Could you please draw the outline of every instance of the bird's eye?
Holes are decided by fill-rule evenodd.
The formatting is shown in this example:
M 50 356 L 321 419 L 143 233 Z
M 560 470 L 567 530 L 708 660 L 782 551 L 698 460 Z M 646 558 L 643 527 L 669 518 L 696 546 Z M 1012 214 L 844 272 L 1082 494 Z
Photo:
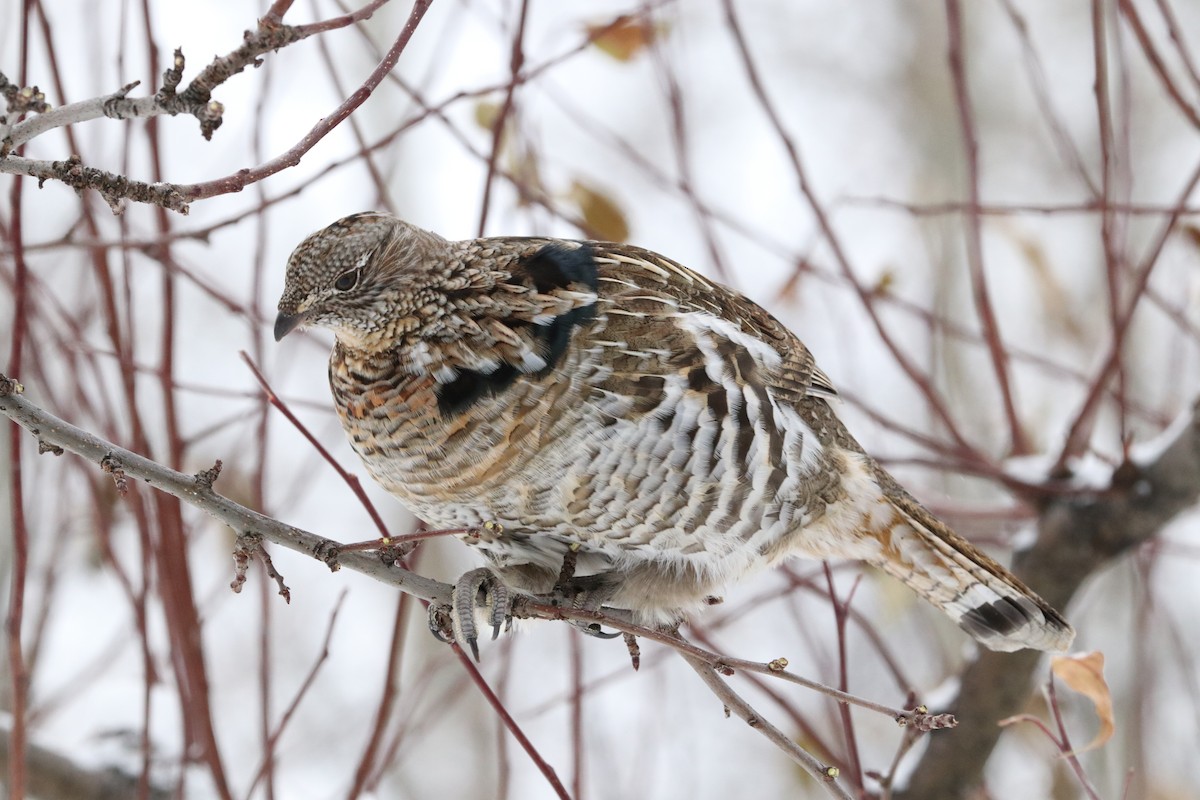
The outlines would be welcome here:
M 353 269 L 338 276 L 334 283 L 334 288 L 339 291 L 345 292 L 353 288 L 359 280 L 361 269 Z

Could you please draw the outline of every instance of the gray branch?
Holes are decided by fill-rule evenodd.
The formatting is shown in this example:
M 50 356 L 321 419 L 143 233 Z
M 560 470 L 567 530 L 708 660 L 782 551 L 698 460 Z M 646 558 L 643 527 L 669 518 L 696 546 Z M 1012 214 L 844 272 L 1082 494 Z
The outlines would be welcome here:
M 183 92 L 175 92 L 182 79 L 184 59 L 181 49 L 175 51 L 173 64 L 164 74 L 163 88 L 153 96 L 130 98 L 127 94 L 139 84 L 134 82 L 109 95 L 50 108 L 36 87 L 17 88 L 0 72 L 0 85 L 8 104 L 7 113 L 0 117 L 0 172 L 37 178 L 40 186 L 47 180 L 61 181 L 81 193 L 86 189 L 97 190 L 115 213 L 120 213 L 122 200 L 153 204 L 182 213 L 188 213 L 188 200 L 178 188 L 170 184 L 142 182 L 82 164 L 77 154 L 60 161 L 36 160 L 13 155 L 18 148 L 47 131 L 104 117 L 120 120 L 168 115 L 191 114 L 200 122 L 202 136 L 207 140 L 222 123 L 224 107 L 210 97 L 212 89 L 256 60 L 258 54 L 283 46 L 300 37 L 288 26 L 266 28 L 260 25 L 259 32 L 248 34 L 242 46 L 229 55 L 217 58 L 194 79 Z M 14 121 L 26 112 L 38 112 L 20 122 Z
M 162 88 L 152 96 L 132 98 L 127 95 L 140 84 L 133 81 L 112 94 L 51 108 L 45 101 L 44 94 L 36 87 L 18 87 L 0 72 L 0 92 L 8 108 L 0 117 L 0 173 L 26 175 L 40 180 L 59 180 L 81 191 L 96 188 L 117 214 L 124 199 L 159 205 L 186 214 L 190 198 L 178 186 L 141 182 L 81 164 L 77 155 L 61 161 L 39 161 L 13 156 L 17 148 L 50 130 L 102 118 L 121 120 L 169 115 L 193 115 L 199 122 L 202 136 L 208 141 L 223 122 L 224 106 L 212 98 L 212 92 L 231 77 L 261 63 L 260 57 L 313 35 L 367 19 L 388 0 L 372 0 L 357 11 L 327 22 L 298 26 L 284 25 L 269 15 L 259 20 L 254 31 L 246 31 L 241 45 L 228 54 L 216 57 L 180 91 L 185 63 L 182 51 L 176 48 L 171 66 L 164 71 Z M 25 113 L 33 116 L 18 122 Z
M 333 568 L 344 566 L 401 589 L 419 599 L 448 604 L 452 589 L 449 585 L 415 574 L 367 552 L 339 552 L 335 542 L 302 529 L 288 525 L 230 500 L 212 490 L 212 471 L 191 475 L 176 471 L 143 456 L 115 445 L 52 415 L 26 400 L 21 394 L 22 386 L 0 374 L 0 411 L 37 438 L 42 452 L 68 451 L 92 461 L 113 475 L 118 484 L 136 479 L 202 510 L 242 535 L 258 535 L 273 543 L 326 562 Z
M 74 156 L 64 161 L 35 160 L 17 156 L 0 157 L 0 173 L 17 174 L 37 178 L 40 186 L 47 180 L 56 180 L 74 188 L 81 193 L 86 189 L 95 189 L 115 213 L 120 213 L 122 200 L 148 203 L 186 214 L 189 207 L 188 200 L 175 184 L 163 183 L 149 183 L 132 180 L 120 175 L 83 165 L 78 157 Z
M 42 111 L 28 119 L 11 125 L 0 146 L 0 158 L 5 157 L 17 147 L 50 130 L 103 117 L 120 120 L 167 115 L 191 114 L 200 122 L 202 134 L 207 141 L 222 122 L 223 106 L 212 99 L 212 91 L 231 77 L 258 63 L 260 56 L 288 45 L 309 35 L 304 29 L 292 26 L 260 23 L 254 32 L 247 31 L 242 45 L 224 56 L 215 57 L 182 91 L 176 91 L 182 80 L 185 61 L 181 48 L 175 50 L 171 66 L 164 72 L 162 88 L 153 96 L 131 98 L 127 96 L 140 82 L 130 83 L 110 95 L 68 104 L 52 109 L 46 107 L 30 108 L 28 101 L 17 105 L 10 99 L 9 117 L 28 110 Z M 18 88 L 13 97 L 22 102 L 26 95 L 41 94 Z M 0 88 L 14 86 L 0 73 Z
M 820 784 L 830 796 L 844 800 L 851 800 L 851 796 L 836 780 L 839 774 L 836 768 L 826 765 L 798 745 L 788 736 L 762 716 L 724 681 L 712 664 L 686 653 L 681 653 L 682 657 L 708 687 L 724 704 L 726 713 L 735 715 L 753 729 L 764 735 L 779 748 L 785 752 Z

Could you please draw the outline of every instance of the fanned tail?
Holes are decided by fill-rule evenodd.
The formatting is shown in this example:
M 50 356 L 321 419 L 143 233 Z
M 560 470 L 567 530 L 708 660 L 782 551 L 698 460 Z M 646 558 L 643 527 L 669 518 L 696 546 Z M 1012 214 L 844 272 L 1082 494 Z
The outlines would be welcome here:
M 887 531 L 877 532 L 885 546 L 880 558 L 870 559 L 876 566 L 905 583 L 917 593 L 952 618 L 961 627 L 990 650 L 1013 651 L 1025 648 L 1064 653 L 1073 641 L 1075 632 L 1058 612 L 1007 570 L 956 534 L 893 483 L 885 493 L 896 512 Z

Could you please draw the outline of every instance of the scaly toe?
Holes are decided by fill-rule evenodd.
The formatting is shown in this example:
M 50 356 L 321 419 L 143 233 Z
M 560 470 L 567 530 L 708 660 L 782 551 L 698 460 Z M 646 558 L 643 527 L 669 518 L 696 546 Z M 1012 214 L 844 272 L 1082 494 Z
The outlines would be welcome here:
M 473 658 L 479 662 L 478 639 L 479 634 L 475 614 L 477 608 L 488 608 L 488 620 L 492 627 L 492 639 L 497 638 L 500 632 L 511 620 L 512 595 L 508 588 L 488 569 L 480 568 L 469 572 L 460 577 L 454 588 L 451 605 L 448 610 L 450 632 L 454 641 L 471 652 Z
M 492 579 L 490 587 L 490 611 L 489 620 L 492 626 L 492 641 L 497 640 L 502 628 L 507 631 L 511 626 L 511 616 L 513 597 L 508 587 L 498 580 Z

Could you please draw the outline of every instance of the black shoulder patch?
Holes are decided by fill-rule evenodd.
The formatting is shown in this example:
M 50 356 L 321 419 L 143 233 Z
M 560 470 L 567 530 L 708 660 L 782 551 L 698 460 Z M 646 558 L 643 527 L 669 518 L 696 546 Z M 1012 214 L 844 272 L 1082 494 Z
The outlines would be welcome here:
M 497 395 L 513 383 L 519 373 L 513 365 L 503 364 L 491 373 L 469 370 L 460 370 L 456 378 L 448 383 L 440 384 L 435 390 L 439 410 L 443 416 L 453 416 L 467 409 L 481 399 Z
M 546 375 L 560 363 L 569 345 L 572 331 L 576 326 L 584 324 L 595 317 L 595 305 L 590 305 L 585 307 L 575 309 L 557 317 L 545 326 L 533 326 L 532 331 L 535 338 L 545 343 L 545 352 L 542 354 L 548 365 L 536 374 L 540 377 Z
M 524 264 L 538 292 L 547 293 L 555 289 L 566 289 L 573 283 L 583 284 L 594 292 L 598 286 L 598 271 L 594 257 L 593 249 L 585 243 L 574 249 L 562 244 L 548 244 L 524 260 Z
M 549 244 L 540 249 L 524 262 L 538 292 L 547 293 L 556 289 L 566 289 L 573 283 L 582 284 L 592 291 L 596 291 L 598 287 L 598 271 L 593 250 L 587 243 L 573 249 L 560 244 Z M 557 317 L 545 326 L 534 325 L 531 331 L 534 337 L 546 345 L 543 355 L 548 365 L 538 373 L 539 377 L 548 373 L 560 362 L 569 344 L 572 330 L 596 317 L 593 305 L 575 309 Z
M 544 294 L 579 284 L 594 292 L 598 286 L 598 271 L 592 248 L 585 244 L 575 248 L 560 244 L 548 244 L 522 260 L 522 266 L 537 291 Z M 446 417 L 461 413 L 483 398 L 497 396 L 521 377 L 521 372 L 513 364 L 503 364 L 491 373 L 462 369 L 454 381 L 436 387 L 439 411 Z M 594 304 L 574 309 L 556 317 L 543 326 L 529 322 L 505 322 L 514 329 L 525 332 L 541 345 L 540 352 L 547 366 L 532 375 L 540 380 L 550 374 L 566 354 L 574 328 L 593 319 L 596 313 Z

